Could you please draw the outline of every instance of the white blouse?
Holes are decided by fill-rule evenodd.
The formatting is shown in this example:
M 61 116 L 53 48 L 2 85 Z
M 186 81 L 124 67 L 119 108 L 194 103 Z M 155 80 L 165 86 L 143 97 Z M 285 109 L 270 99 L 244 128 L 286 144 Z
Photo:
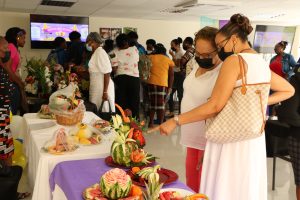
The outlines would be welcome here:
M 115 57 L 113 58 L 112 59 L 112 63 L 113 67 L 118 67 L 117 69 L 116 76 L 121 75 L 127 75 L 135 77 L 139 77 L 138 63 L 139 59 L 139 54 L 138 50 L 135 46 L 124 49 L 118 49 L 114 50 Z
M 221 64 L 216 67 L 216 68 L 201 75 L 196 78 L 196 73 L 199 67 L 194 67 L 191 72 L 186 78 L 184 82 L 184 92 L 182 101 L 181 106 L 181 112 L 187 112 L 207 102 L 210 97 L 219 73 L 221 66 Z M 206 149 L 205 148 L 206 141 L 205 134 L 205 120 L 196 122 L 184 125 L 181 128 L 181 144 L 186 147 L 202 150 Z

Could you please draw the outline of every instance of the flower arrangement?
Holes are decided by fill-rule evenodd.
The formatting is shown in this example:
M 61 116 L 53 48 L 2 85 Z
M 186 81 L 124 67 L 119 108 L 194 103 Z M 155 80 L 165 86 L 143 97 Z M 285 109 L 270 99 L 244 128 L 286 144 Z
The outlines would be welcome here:
M 27 71 L 28 74 L 25 80 L 26 83 L 25 90 L 27 92 L 35 95 L 39 93 L 43 95 L 50 94 L 52 90 L 53 81 L 52 83 L 51 78 L 52 75 L 50 71 L 51 66 L 44 61 L 45 60 L 34 58 L 34 57 L 30 59 L 26 63 L 25 67 Z
M 58 90 L 67 87 L 66 76 L 66 74 L 64 72 L 64 67 L 59 64 L 54 64 L 56 65 L 52 65 L 53 71 L 53 79 L 54 89 Z

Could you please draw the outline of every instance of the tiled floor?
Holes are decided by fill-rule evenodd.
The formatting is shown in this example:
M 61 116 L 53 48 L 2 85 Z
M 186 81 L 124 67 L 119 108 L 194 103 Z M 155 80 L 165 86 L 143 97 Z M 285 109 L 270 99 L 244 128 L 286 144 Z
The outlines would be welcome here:
M 178 173 L 181 181 L 185 182 L 185 165 L 184 167 L 185 159 L 185 149 L 179 144 L 180 136 L 179 129 L 177 129 L 176 132 L 169 137 L 161 136 L 157 134 L 147 135 L 147 141 L 146 150 L 152 153 L 161 159 L 157 160 L 163 167 L 171 169 Z M 292 169 L 290 163 L 287 162 L 277 158 L 276 181 L 276 187 L 275 191 L 271 191 L 272 173 L 272 159 L 268 159 L 268 200 L 296 200 L 295 193 L 295 188 Z M 29 190 L 26 179 L 26 173 L 22 180 L 20 186 L 20 191 L 27 191 Z

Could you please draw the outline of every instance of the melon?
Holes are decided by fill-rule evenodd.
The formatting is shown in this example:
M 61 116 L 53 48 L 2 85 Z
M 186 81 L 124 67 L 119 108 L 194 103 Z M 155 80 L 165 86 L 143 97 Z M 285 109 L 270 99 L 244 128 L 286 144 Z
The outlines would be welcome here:
M 111 154 L 113 161 L 117 164 L 124 166 L 129 167 L 131 163 L 131 158 L 130 160 L 131 153 L 137 149 L 138 149 L 138 147 L 134 139 L 127 138 L 129 133 L 129 132 L 125 134 L 121 133 L 117 133 L 117 135 L 111 147 Z
M 130 176 L 123 170 L 118 168 L 114 168 L 106 172 L 101 178 L 100 182 L 100 186 L 101 190 L 105 197 L 106 197 L 113 200 L 123 198 L 128 196 L 131 189 L 132 183 Z

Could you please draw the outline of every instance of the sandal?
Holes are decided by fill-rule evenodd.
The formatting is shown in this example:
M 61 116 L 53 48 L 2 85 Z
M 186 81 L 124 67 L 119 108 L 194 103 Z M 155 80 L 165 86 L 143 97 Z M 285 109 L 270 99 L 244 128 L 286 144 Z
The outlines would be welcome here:
M 26 192 L 24 193 L 18 193 L 18 199 L 24 199 L 30 196 L 32 194 L 27 192 Z

